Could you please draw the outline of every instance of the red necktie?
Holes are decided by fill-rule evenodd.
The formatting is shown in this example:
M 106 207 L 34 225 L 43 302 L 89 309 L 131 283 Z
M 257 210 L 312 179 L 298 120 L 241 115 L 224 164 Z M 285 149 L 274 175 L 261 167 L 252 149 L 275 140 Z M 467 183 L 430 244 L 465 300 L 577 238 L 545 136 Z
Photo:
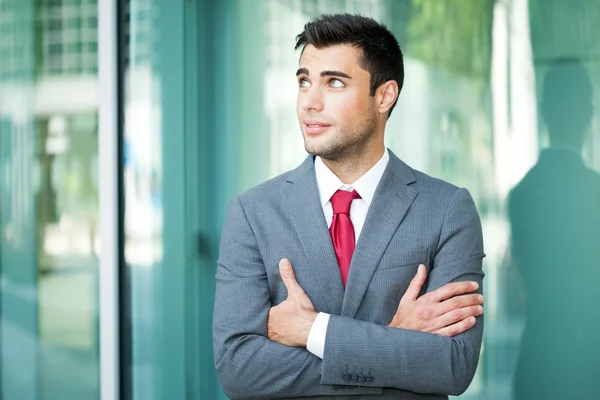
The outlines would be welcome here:
M 330 229 L 332 240 L 341 274 L 342 280 L 345 288 L 353 252 L 355 248 L 355 234 L 353 225 L 350 216 L 350 212 L 351 204 L 354 199 L 361 199 L 360 195 L 355 191 L 350 192 L 342 190 L 337 190 L 330 200 L 333 208 L 333 217 Z

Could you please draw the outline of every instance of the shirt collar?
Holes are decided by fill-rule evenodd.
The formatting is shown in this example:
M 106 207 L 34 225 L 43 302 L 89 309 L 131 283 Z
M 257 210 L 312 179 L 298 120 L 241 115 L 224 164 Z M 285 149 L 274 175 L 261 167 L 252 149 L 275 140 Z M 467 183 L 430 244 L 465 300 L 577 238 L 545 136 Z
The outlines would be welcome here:
M 317 156 L 315 159 L 315 173 L 320 196 L 321 205 L 324 206 L 328 203 L 335 192 L 340 189 L 345 190 L 356 190 L 369 207 L 376 191 L 376 189 L 387 166 L 389 159 L 389 153 L 386 147 L 382 157 L 373 167 L 352 184 L 348 185 L 344 184 L 325 164 L 321 158 Z

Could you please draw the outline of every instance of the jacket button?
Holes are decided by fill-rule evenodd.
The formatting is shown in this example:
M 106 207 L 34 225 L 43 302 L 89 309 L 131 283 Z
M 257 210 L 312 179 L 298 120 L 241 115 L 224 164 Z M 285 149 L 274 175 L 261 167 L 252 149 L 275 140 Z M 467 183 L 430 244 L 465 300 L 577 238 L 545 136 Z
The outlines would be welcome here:
M 342 375 L 342 379 L 344 382 L 348 382 L 352 380 L 352 375 L 348 373 Z

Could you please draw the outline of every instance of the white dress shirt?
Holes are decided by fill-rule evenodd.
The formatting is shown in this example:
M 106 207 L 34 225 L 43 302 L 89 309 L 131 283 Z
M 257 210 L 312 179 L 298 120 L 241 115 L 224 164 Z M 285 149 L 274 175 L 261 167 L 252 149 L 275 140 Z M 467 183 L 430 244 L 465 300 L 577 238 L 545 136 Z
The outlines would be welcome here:
M 355 232 L 355 241 L 357 242 L 364 224 L 366 217 L 377 187 L 386 168 L 389 160 L 389 154 L 386 148 L 382 157 L 374 166 L 351 185 L 344 184 L 324 163 L 320 157 L 316 157 L 315 162 L 315 169 L 317 184 L 320 196 L 321 203 L 328 227 L 330 227 L 333 217 L 333 211 L 330 199 L 337 190 L 344 190 L 349 191 L 356 190 L 361 198 L 353 200 L 350 211 L 350 218 L 353 224 Z M 326 335 L 329 319 L 329 314 L 325 313 L 319 313 L 316 318 L 310 331 L 307 342 L 307 349 L 315 355 L 323 359 Z

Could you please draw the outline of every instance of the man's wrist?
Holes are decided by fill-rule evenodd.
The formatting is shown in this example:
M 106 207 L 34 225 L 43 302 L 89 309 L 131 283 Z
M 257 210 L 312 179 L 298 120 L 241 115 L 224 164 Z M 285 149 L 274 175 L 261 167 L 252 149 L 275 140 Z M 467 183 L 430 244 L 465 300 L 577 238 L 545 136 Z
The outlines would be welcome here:
M 303 313 L 303 319 L 305 320 L 306 326 L 305 324 L 305 329 L 302 329 L 301 345 L 306 348 L 308 344 L 308 339 L 313 325 L 317 317 L 318 313 L 315 311 L 308 311 L 308 310 Z

